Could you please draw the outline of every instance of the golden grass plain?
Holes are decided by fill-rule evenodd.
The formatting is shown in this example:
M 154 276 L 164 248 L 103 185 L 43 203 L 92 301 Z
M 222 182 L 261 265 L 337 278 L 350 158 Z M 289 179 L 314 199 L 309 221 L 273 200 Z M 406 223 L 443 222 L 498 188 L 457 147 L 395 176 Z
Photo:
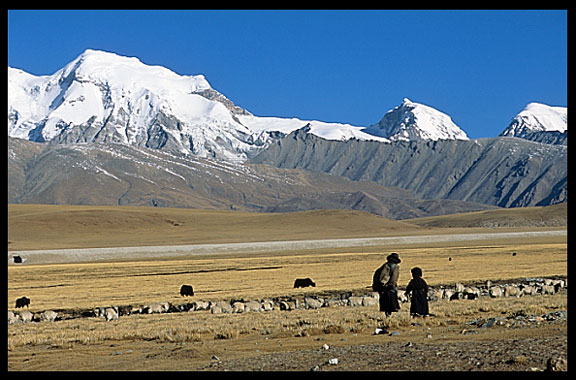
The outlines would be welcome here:
M 268 256 L 261 254 L 256 257 L 245 255 L 223 255 L 156 260 L 17 266 L 8 266 L 8 308 L 13 307 L 15 299 L 24 296 L 31 298 L 31 310 L 71 308 L 89 308 L 101 306 L 143 304 L 160 301 L 176 302 L 183 301 L 178 292 L 181 284 L 193 284 L 196 299 L 209 300 L 239 298 L 251 299 L 295 294 L 303 291 L 291 289 L 295 278 L 310 277 L 318 284 L 315 288 L 308 288 L 305 292 L 317 292 L 337 290 L 362 290 L 371 284 L 372 272 L 384 262 L 387 254 L 395 250 L 402 259 L 399 284 L 405 286 L 410 279 L 410 268 L 418 266 L 423 269 L 425 279 L 432 285 L 543 276 L 567 275 L 567 245 L 560 237 L 556 242 L 536 243 L 532 241 L 479 245 L 461 245 L 438 247 L 405 247 L 400 249 L 372 247 L 344 252 L 311 251 L 278 253 Z
M 180 298 L 178 292 L 181 284 L 193 284 L 197 299 L 258 298 L 293 294 L 292 284 L 295 278 L 311 277 L 318 286 L 307 291 L 358 290 L 369 286 L 373 271 L 384 262 L 387 254 L 395 250 L 402 257 L 400 284 L 407 284 L 410 279 L 409 271 L 414 265 L 423 268 L 425 278 L 431 285 L 537 276 L 567 275 L 567 237 L 559 236 L 410 245 L 323 249 L 314 250 L 195 256 L 141 260 L 42 265 L 8 265 L 8 308 L 13 307 L 15 299 L 25 295 L 32 299 L 31 309 L 84 308 L 113 305 L 142 304 L 159 301 L 177 302 Z M 361 212 L 336 210 L 280 214 L 263 214 L 135 207 L 20 205 L 9 205 L 9 240 L 20 246 L 65 247 L 69 245 L 82 248 L 91 245 L 90 241 L 100 246 L 117 242 L 147 244 L 181 241 L 186 243 L 236 241 L 241 238 L 261 240 L 372 236 L 385 236 L 395 234 L 447 233 L 463 229 L 437 229 L 423 228 Z M 167 233 L 176 228 L 179 232 Z
M 400 235 L 429 229 L 363 212 L 342 210 L 323 210 L 287 213 L 257 213 L 175 208 L 162 208 L 119 206 L 77 206 L 8 204 L 8 250 L 19 250 L 141 246 L 178 245 L 217 243 L 319 239 Z
M 251 299 L 332 291 L 366 291 L 375 269 L 383 263 L 387 254 L 395 250 L 402 259 L 399 284 L 402 289 L 410 279 L 410 268 L 420 266 L 429 285 L 478 282 L 525 277 L 567 276 L 567 238 L 558 236 L 544 238 L 510 239 L 361 248 L 321 249 L 292 252 L 199 256 L 128 261 L 8 266 L 7 298 L 9 310 L 14 310 L 15 299 L 24 295 L 31 299 L 30 311 L 83 308 L 118 305 L 142 305 L 159 301 L 182 303 L 194 300 Z M 374 308 L 328 308 L 282 312 L 213 315 L 207 312 L 127 316 L 111 323 L 99 318 L 87 318 L 51 323 L 46 322 L 8 325 L 8 370 L 136 370 L 197 369 L 208 364 L 212 355 L 232 357 L 317 347 L 319 335 L 329 344 L 364 344 L 378 339 L 371 334 L 374 327 L 383 325 L 402 330 L 402 339 L 414 340 L 423 328 L 444 339 L 464 339 L 453 327 L 481 315 L 498 315 L 517 312 L 546 312 L 567 307 L 567 295 L 480 300 L 476 302 L 442 301 L 430 304 L 435 317 L 425 321 L 414 331 L 406 306 L 389 320 Z M 28 247 L 49 244 L 59 247 L 80 246 L 106 242 L 167 243 L 147 236 L 192 223 L 181 215 L 182 210 L 166 210 L 170 216 L 153 209 L 133 211 L 144 213 L 150 224 L 142 223 L 130 231 L 129 224 L 112 218 L 116 210 L 106 210 L 107 218 L 96 217 L 89 225 L 86 213 L 81 216 L 84 226 L 68 214 L 52 227 L 50 222 L 54 208 L 16 208 L 9 212 L 9 246 Z M 291 214 L 292 222 L 271 218 L 254 221 L 261 216 L 239 214 L 227 225 L 215 227 L 226 215 L 216 217 L 208 211 L 214 219 L 206 218 L 204 226 L 196 222 L 196 236 L 190 238 L 180 233 L 177 243 L 235 241 L 255 226 L 279 233 L 266 236 L 277 239 L 327 237 L 342 237 L 341 232 L 346 231 L 347 237 L 429 233 L 434 230 L 408 226 L 382 218 L 377 225 L 373 216 L 353 213 L 348 221 L 343 220 L 340 212 L 308 213 L 313 222 L 306 224 L 302 215 Z M 467 339 L 499 339 L 498 334 L 540 334 L 537 329 L 491 332 Z M 310 277 L 317 283 L 316 288 L 292 289 L 293 280 L 300 277 Z M 196 295 L 186 300 L 178 294 L 181 284 L 193 284 Z M 38 220 L 37 235 L 21 232 L 33 219 Z M 73 224 L 79 224 L 75 233 L 60 231 Z M 186 346 L 186 365 L 175 352 L 180 352 Z M 105 238 L 93 231 L 99 228 L 107 233 Z M 119 349 L 135 355 L 114 355 Z M 157 225 L 157 218 L 173 221 Z M 443 229 L 437 233 L 450 233 L 455 229 Z M 258 344 L 258 352 L 248 348 Z M 92 232 L 83 229 L 91 224 Z M 327 225 L 332 219 L 337 226 Z M 314 235 L 308 231 L 315 225 Z M 147 229 L 155 233 L 142 234 Z

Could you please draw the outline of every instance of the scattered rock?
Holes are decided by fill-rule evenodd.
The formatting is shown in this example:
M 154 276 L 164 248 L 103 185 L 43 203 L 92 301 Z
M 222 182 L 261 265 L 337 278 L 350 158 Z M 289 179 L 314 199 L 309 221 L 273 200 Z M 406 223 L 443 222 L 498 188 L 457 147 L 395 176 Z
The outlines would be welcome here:
M 59 315 L 55 312 L 51 310 L 46 310 L 48 311 L 44 311 L 41 315 L 41 320 L 45 321 L 49 321 L 52 322 L 56 320 L 58 316 Z
M 546 366 L 546 371 L 567 371 L 567 360 L 563 358 L 556 357 L 552 357 L 548 359 Z
M 332 292 L 314 295 L 309 294 L 305 296 L 287 296 L 242 302 L 233 300 L 224 300 L 212 302 L 206 301 L 199 301 L 177 305 L 172 305 L 166 301 L 148 305 L 129 305 L 119 306 L 106 314 L 107 307 L 85 310 L 74 310 L 58 311 L 58 315 L 45 320 L 63 320 L 76 318 L 97 316 L 104 317 L 108 320 L 115 320 L 120 316 L 135 314 L 166 313 L 210 310 L 214 313 L 237 313 L 278 310 L 289 311 L 299 309 L 317 309 L 325 307 L 339 307 L 344 306 L 377 308 L 378 302 L 378 294 L 371 292 L 361 294 L 348 292 Z M 556 293 L 567 288 L 567 278 L 537 278 L 528 277 L 509 283 L 495 284 L 488 279 L 482 286 L 466 285 L 459 283 L 449 286 L 432 287 L 429 291 L 429 301 L 435 301 L 445 299 L 465 299 L 474 300 L 484 296 L 497 297 L 512 297 L 539 296 Z M 530 323 L 537 323 L 563 321 L 567 319 L 567 311 L 559 311 L 540 316 L 519 316 L 482 320 L 471 323 L 480 327 L 489 328 L 495 325 L 505 325 L 509 327 L 520 327 Z M 30 315 L 13 312 L 9 312 L 8 323 L 31 322 Z M 400 302 L 408 302 L 402 289 L 398 293 Z M 39 312 L 34 316 L 36 321 L 41 318 L 43 312 Z M 375 335 L 382 334 L 388 334 L 388 332 L 374 332 Z M 479 310 L 489 312 L 485 308 Z
M 469 325 L 476 326 L 480 328 L 491 328 L 497 325 L 500 326 L 504 326 L 507 328 L 517 328 L 524 327 L 527 325 L 537 325 L 541 323 L 548 322 L 553 323 L 562 322 L 567 320 L 567 310 L 560 310 L 542 315 L 527 315 L 522 311 L 514 313 L 506 317 L 495 317 L 484 319 L 476 319 L 466 323 Z

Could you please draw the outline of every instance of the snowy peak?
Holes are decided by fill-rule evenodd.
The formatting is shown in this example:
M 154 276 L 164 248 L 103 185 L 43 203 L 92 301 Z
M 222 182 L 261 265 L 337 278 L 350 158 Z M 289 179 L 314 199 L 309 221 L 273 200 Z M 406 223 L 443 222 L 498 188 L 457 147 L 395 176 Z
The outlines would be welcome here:
M 433 140 L 468 140 L 466 133 L 455 124 L 449 116 L 431 107 L 418 103 L 413 102 L 404 97 L 402 104 L 386 113 L 380 122 L 367 128 L 365 132 L 386 138 L 392 141 Z
M 539 103 L 529 103 L 524 109 L 514 117 L 509 125 L 499 136 L 511 136 L 523 138 L 532 133 L 537 132 L 562 132 L 567 131 L 567 107 L 554 107 Z
M 113 53 L 88 49 L 61 70 L 61 77 L 65 78 L 72 74 L 79 80 L 91 80 L 97 82 L 111 82 L 118 86 L 135 86 L 137 81 L 137 86 L 146 88 L 153 92 L 165 89 L 167 85 L 172 90 L 176 89 L 186 92 L 196 92 L 211 88 L 204 75 L 182 76 L 164 67 L 147 65 L 141 62 L 138 58 L 121 56 Z
M 17 69 L 9 68 L 9 99 L 8 132 L 10 136 L 38 142 L 51 141 L 62 143 L 97 142 L 114 142 L 140 147 L 147 147 L 179 153 L 233 160 L 243 159 L 254 150 L 254 142 L 249 130 L 236 119 L 235 114 L 250 114 L 232 103 L 223 95 L 212 89 L 203 75 L 181 76 L 164 67 L 144 65 L 139 59 L 99 51 L 87 50 L 53 75 L 36 77 Z
M 237 106 L 222 94 L 212 88 L 203 75 L 179 75 L 164 67 L 147 65 L 134 57 L 126 57 L 103 51 L 87 50 L 61 69 L 50 76 L 36 76 L 9 67 L 9 100 L 8 135 L 37 142 L 76 143 L 110 142 L 164 150 L 173 153 L 186 154 L 232 161 L 243 161 L 264 149 L 271 140 L 270 132 L 289 133 L 308 124 L 311 133 L 326 139 L 339 140 L 359 139 L 389 141 L 363 132 L 364 127 L 338 123 L 269 117 L 258 117 Z
M 264 117 L 256 116 L 236 105 L 221 93 L 213 89 L 203 75 L 180 75 L 162 66 L 147 65 L 136 58 L 88 49 L 53 75 L 36 76 L 14 68 L 8 68 L 8 136 L 37 142 L 70 143 L 115 143 L 163 150 L 172 153 L 234 161 L 245 161 L 268 147 L 278 133 L 287 134 L 307 126 L 306 132 L 328 140 L 373 140 L 381 142 L 435 140 L 468 140 L 466 133 L 455 124 L 449 116 L 431 107 L 405 99 L 399 106 L 387 112 L 378 123 L 368 127 L 339 123 L 294 118 Z M 519 135 L 529 130 L 563 131 L 567 129 L 567 108 L 531 103 L 513 121 L 510 126 L 502 135 Z

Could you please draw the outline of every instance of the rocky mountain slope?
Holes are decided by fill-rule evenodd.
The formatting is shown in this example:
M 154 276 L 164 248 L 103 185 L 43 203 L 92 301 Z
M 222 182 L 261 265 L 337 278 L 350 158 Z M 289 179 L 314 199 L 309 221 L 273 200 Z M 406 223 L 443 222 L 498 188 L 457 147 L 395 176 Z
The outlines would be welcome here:
M 491 206 L 451 200 L 424 200 L 403 189 L 383 186 L 369 181 L 352 181 L 344 177 L 296 169 L 280 169 L 258 164 L 240 164 L 188 156 L 176 156 L 154 149 L 136 148 L 121 144 L 76 144 L 70 145 L 34 143 L 20 139 L 8 138 L 8 202 L 85 205 L 131 205 L 273 212 L 324 209 L 346 209 L 366 211 L 393 219 L 438 215 L 456 212 L 491 209 Z
M 399 106 L 387 112 L 379 122 L 368 127 L 300 119 L 255 116 L 213 89 L 203 75 L 179 75 L 164 67 L 146 65 L 137 59 L 100 51 L 88 50 L 53 75 L 35 76 L 14 68 L 8 68 L 8 145 L 9 203 L 120 204 L 237 209 L 260 211 L 288 211 L 328 208 L 347 208 L 367 211 L 393 218 L 405 218 L 484 209 L 494 206 L 511 207 L 555 204 L 567 200 L 567 108 L 532 103 L 516 116 L 500 137 L 472 140 L 445 114 L 431 107 L 405 99 Z
M 506 207 L 538 206 L 559 203 L 567 200 L 567 147 L 563 145 L 548 145 L 516 138 L 493 138 L 470 140 L 414 142 L 397 142 L 389 144 L 355 140 L 346 142 L 328 141 L 310 135 L 303 129 L 294 132 L 272 145 L 251 162 L 265 163 L 282 168 L 296 168 L 319 171 L 360 181 L 373 181 L 386 186 L 394 186 L 409 190 L 423 199 L 453 199 Z

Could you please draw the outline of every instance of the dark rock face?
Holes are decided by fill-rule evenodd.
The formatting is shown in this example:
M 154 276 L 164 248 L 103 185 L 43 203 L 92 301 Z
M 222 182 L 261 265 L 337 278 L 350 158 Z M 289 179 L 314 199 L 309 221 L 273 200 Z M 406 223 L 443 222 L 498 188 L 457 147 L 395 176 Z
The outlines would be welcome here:
M 417 198 L 410 191 L 383 186 L 372 182 L 356 182 L 340 176 L 302 170 L 280 169 L 264 165 L 229 163 L 186 155 L 172 155 L 157 149 L 138 148 L 116 143 L 96 144 L 43 144 L 8 138 L 8 203 L 131 205 L 166 207 L 190 207 L 212 209 L 281 212 L 327 209 L 348 209 L 368 212 L 394 219 L 438 215 L 457 212 L 485 210 L 495 208 L 491 206 L 452 200 L 425 200 Z M 172 143 L 170 137 L 165 144 Z
M 354 140 L 345 142 L 324 140 L 307 133 L 303 130 L 298 130 L 276 142 L 251 161 L 257 163 L 264 163 L 281 168 L 297 168 L 318 171 L 346 177 L 353 180 L 373 181 L 383 185 L 399 187 L 413 192 L 416 196 L 426 199 L 452 199 L 505 207 L 544 206 L 567 201 L 567 146 L 544 144 L 516 138 L 504 137 L 473 140 L 446 140 L 422 142 L 396 142 L 391 144 Z

